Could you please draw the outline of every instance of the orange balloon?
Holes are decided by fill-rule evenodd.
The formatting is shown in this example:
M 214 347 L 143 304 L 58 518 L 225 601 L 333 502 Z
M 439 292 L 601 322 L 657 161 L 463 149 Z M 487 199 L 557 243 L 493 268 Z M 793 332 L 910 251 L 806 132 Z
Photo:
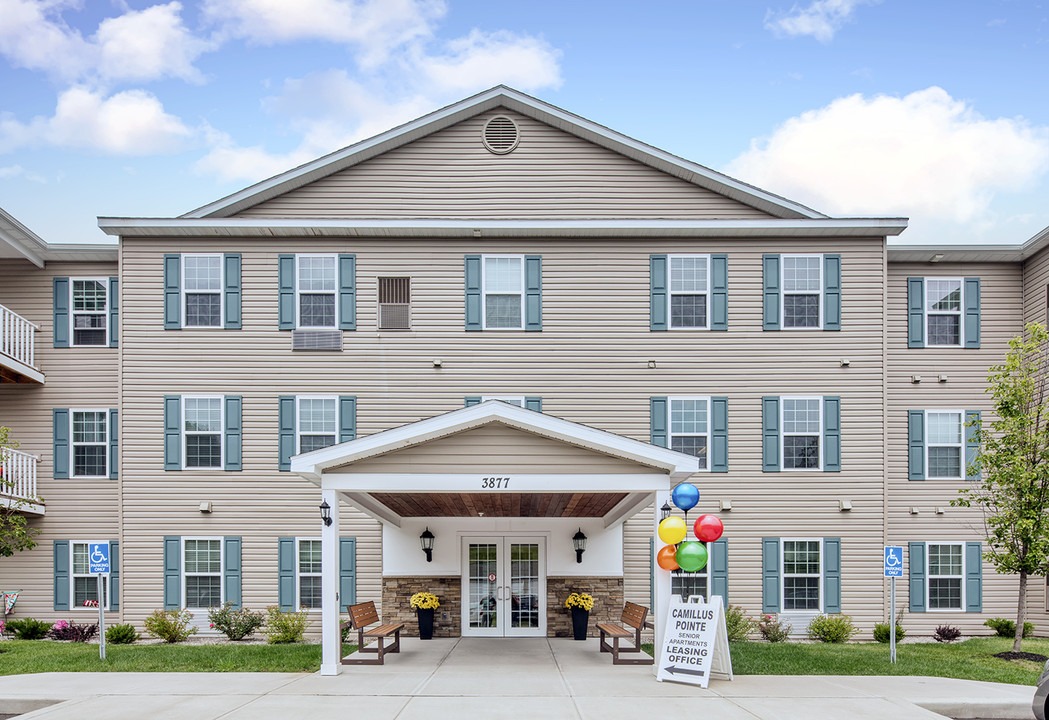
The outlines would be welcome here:
M 676 560 L 676 554 L 677 548 L 673 545 L 666 545 L 657 552 L 657 564 L 663 569 L 669 571 L 673 571 L 680 568 Z

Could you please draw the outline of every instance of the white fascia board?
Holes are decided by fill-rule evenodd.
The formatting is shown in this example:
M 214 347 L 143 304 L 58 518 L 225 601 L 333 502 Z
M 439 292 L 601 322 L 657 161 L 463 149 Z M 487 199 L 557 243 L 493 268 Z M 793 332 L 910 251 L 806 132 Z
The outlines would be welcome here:
M 395 512 L 366 493 L 355 492 L 343 494 L 344 499 L 363 513 L 384 524 L 400 528 L 402 518 Z M 329 486 L 326 482 L 323 487 L 328 488 Z
M 38 267 L 43 268 L 46 260 L 47 243 L 0 207 L 0 242 L 4 243 L 27 260 Z
M 604 527 L 607 529 L 620 525 L 652 503 L 653 495 L 650 493 L 632 493 L 625 498 L 608 512 L 604 517 Z M 670 488 L 661 488 L 665 490 Z
M 351 493 L 385 492 L 394 493 L 475 493 L 479 494 L 520 493 L 532 494 L 543 493 L 649 493 L 659 490 L 670 490 L 669 476 L 664 473 L 605 474 L 557 473 L 503 473 L 508 482 L 501 491 L 483 487 L 483 482 L 491 473 L 373 473 L 334 472 L 323 474 L 322 489 L 330 489 Z
M 888 262 L 893 263 L 929 263 L 934 265 L 938 263 L 1007 262 L 1019 262 L 1034 253 L 1026 251 L 1026 246 L 1014 245 L 959 245 L 888 245 Z M 940 256 L 938 260 L 933 258 Z

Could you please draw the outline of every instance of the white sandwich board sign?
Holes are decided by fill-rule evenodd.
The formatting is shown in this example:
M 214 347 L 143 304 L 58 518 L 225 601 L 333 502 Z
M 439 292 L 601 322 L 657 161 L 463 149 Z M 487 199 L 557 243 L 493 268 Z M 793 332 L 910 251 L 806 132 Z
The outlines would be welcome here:
M 685 602 L 678 596 L 673 596 L 669 605 L 664 637 L 660 650 L 657 679 L 698 685 L 707 689 L 711 678 L 732 680 L 731 660 L 722 600 L 721 596 L 712 596 L 709 604 L 698 597 L 698 602 Z

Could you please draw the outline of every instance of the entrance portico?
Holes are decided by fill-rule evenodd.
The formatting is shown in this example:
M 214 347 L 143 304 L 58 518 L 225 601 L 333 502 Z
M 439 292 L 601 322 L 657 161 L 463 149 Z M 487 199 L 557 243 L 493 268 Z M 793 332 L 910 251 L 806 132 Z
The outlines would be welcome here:
M 671 487 L 699 470 L 694 457 L 495 400 L 490 401 L 292 458 L 292 469 L 321 487 L 323 500 L 331 507 L 332 524 L 322 529 L 323 596 L 322 619 L 322 674 L 339 674 L 339 615 L 344 603 L 339 597 L 339 505 L 341 499 L 382 523 L 382 572 L 384 585 L 398 578 L 422 582 L 455 579 L 460 585 L 457 620 L 460 634 L 516 635 L 547 632 L 547 579 L 623 578 L 622 523 L 650 504 L 662 505 Z M 669 579 L 657 577 L 652 615 L 659 634 L 663 625 L 661 611 L 669 592 Z M 419 536 L 428 527 L 436 537 L 431 563 L 419 549 Z M 578 562 L 570 538 L 579 528 L 589 540 L 582 562 Z

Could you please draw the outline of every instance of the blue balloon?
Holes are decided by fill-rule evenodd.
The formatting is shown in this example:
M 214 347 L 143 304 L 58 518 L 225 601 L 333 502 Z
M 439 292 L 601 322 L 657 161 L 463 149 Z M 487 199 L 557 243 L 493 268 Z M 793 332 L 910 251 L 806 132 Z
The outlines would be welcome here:
M 676 507 L 686 512 L 694 507 L 698 504 L 700 498 L 700 494 L 697 488 L 693 485 L 689 483 L 683 483 L 676 486 L 672 492 L 672 500 Z

